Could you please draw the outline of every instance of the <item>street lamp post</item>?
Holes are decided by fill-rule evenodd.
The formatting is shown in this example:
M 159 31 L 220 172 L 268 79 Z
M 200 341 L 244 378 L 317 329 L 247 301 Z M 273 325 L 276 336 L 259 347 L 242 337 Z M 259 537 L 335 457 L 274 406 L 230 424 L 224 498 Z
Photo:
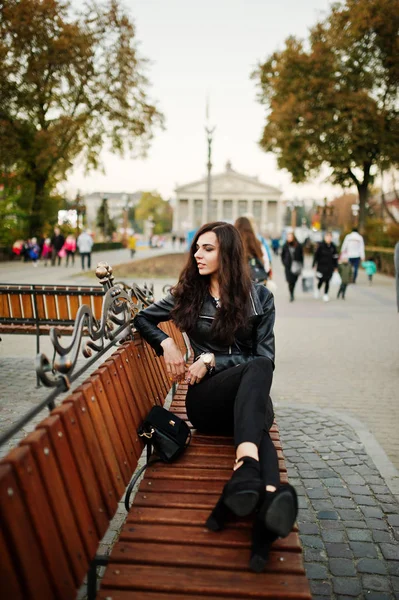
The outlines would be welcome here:
M 212 128 L 208 127 L 204 127 L 207 134 L 208 150 L 207 175 L 207 195 L 205 211 L 205 223 L 209 222 L 210 218 L 211 198 L 211 171 L 212 167 L 211 156 L 212 148 L 213 134 L 215 127 Z

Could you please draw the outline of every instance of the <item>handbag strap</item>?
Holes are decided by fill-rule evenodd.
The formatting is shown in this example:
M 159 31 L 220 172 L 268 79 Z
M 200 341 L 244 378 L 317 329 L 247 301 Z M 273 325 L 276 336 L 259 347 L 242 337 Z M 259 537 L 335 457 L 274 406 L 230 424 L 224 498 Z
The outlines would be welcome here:
M 147 450 L 147 460 L 145 464 L 135 473 L 126 490 L 124 503 L 126 511 L 129 512 L 130 508 L 130 499 L 133 489 L 139 478 L 149 465 L 150 466 L 162 460 L 159 458 L 154 458 L 150 461 L 152 454 L 152 446 L 151 442 L 146 444 Z

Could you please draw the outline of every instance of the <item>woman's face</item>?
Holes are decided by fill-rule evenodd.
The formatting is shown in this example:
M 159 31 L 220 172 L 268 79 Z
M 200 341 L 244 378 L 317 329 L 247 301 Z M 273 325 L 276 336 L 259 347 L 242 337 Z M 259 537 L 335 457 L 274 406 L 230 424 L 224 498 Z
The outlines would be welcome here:
M 289 243 L 293 242 L 294 237 L 292 233 L 288 233 L 287 236 L 287 242 Z
M 324 239 L 327 244 L 331 244 L 332 240 L 332 235 L 330 233 L 326 233 Z
M 196 246 L 196 251 L 194 255 L 200 275 L 211 275 L 217 271 L 219 267 L 219 243 L 216 234 L 210 231 L 203 234 L 198 238 Z

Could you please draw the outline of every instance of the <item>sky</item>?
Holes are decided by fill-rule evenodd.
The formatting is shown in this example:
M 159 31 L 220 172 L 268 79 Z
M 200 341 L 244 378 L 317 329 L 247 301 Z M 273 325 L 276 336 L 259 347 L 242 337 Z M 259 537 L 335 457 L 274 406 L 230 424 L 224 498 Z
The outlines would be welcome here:
M 251 176 L 258 176 L 261 182 L 281 188 L 286 199 L 320 200 L 326 196 L 330 200 L 341 193 L 341 189 L 325 183 L 328 171 L 314 181 L 299 185 L 292 184 L 289 173 L 278 169 L 274 155 L 262 151 L 258 144 L 265 122 L 265 108 L 257 102 L 256 81 L 250 79 L 251 72 L 274 51 L 283 49 L 285 40 L 290 35 L 306 39 L 310 26 L 328 14 L 330 4 L 328 0 L 204 0 L 125 0 L 125 5 L 135 24 L 140 54 L 151 61 L 146 72 L 151 83 L 149 94 L 165 117 L 165 131 L 157 130 L 145 160 L 122 159 L 104 150 L 101 156 L 104 172 L 98 171 L 85 174 L 82 164 L 77 163 L 63 189 L 71 197 L 78 192 L 133 192 L 139 190 L 156 190 L 166 199 L 173 198 L 175 187 L 206 177 L 207 143 L 205 130 L 207 97 L 209 100 L 209 124 L 215 126 L 212 149 L 213 174 L 224 171 L 227 160 L 231 161 L 233 169 Z

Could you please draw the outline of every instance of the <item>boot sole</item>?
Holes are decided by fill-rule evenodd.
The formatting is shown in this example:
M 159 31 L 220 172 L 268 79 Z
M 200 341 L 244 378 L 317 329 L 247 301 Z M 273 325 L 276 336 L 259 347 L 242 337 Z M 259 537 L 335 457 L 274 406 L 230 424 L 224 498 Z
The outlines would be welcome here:
M 296 519 L 296 507 L 294 498 L 292 494 L 289 490 L 283 490 L 272 501 L 266 513 L 264 521 L 266 528 L 284 539 L 291 531 Z
M 223 500 L 225 505 L 237 516 L 242 517 L 250 515 L 255 509 L 258 503 L 259 499 L 259 493 L 254 490 L 249 490 L 245 491 L 240 491 L 235 493 L 228 496 Z

